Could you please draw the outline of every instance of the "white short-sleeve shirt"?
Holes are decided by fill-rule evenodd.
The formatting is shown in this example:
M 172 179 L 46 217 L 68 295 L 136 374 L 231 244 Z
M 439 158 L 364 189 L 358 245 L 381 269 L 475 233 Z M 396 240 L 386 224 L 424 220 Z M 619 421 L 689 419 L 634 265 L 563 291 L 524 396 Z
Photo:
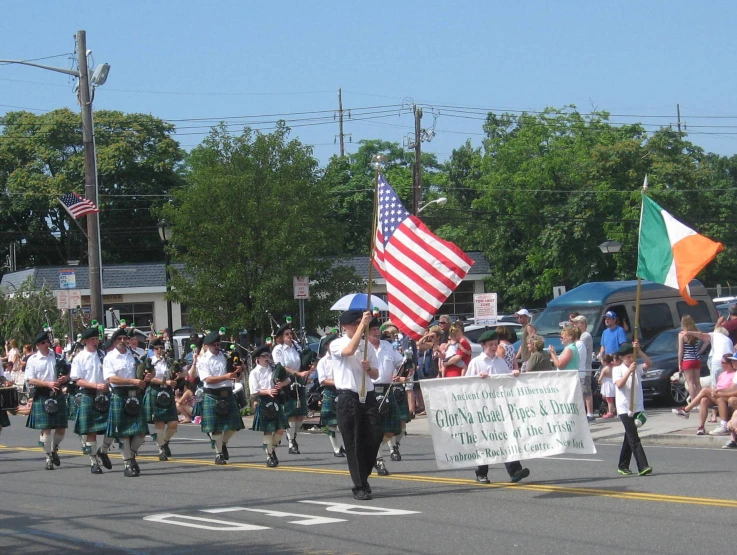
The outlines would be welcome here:
M 83 380 L 87 382 L 97 384 L 104 383 L 105 379 L 103 375 L 102 363 L 97 350 L 91 352 L 86 349 L 82 349 L 74 358 L 72 362 L 70 377 L 73 380 Z
M 260 390 L 272 389 L 274 387 L 273 378 L 273 372 L 270 366 L 263 367 L 265 366 L 256 365 L 251 371 L 249 375 L 249 390 L 253 395 L 257 395 Z
M 231 380 L 226 380 L 216 383 L 211 384 L 206 382 L 206 378 L 224 376 L 227 372 L 225 356 L 220 351 L 217 355 L 213 355 L 208 349 L 202 356 L 198 358 L 197 365 L 198 374 L 203 383 L 205 388 L 211 389 L 224 388 L 233 388 L 233 384 Z
M 103 363 L 103 376 L 106 381 L 111 377 L 115 376 L 126 379 L 136 379 L 136 369 L 135 360 L 130 351 L 126 349 L 125 353 L 121 353 L 116 349 L 114 349 L 105 356 Z M 117 385 L 111 384 L 112 387 L 118 387 Z
M 301 367 L 301 361 L 299 353 L 293 345 L 288 346 L 285 344 L 279 344 L 274 347 L 272 353 L 272 358 L 275 363 L 281 363 L 284 367 L 293 371 L 299 371 Z
M 376 384 L 388 384 L 392 383 L 395 370 L 401 366 L 404 360 L 403 356 L 399 352 L 394 349 L 392 344 L 387 341 L 380 340 L 378 349 L 371 346 L 375 351 L 377 358 L 379 375 L 377 379 L 371 381 Z
M 643 373 L 643 364 L 638 364 L 635 373 L 629 377 L 623 388 L 616 387 L 615 396 L 616 409 L 618 414 L 627 414 L 630 409 L 629 407 L 631 394 L 632 380 L 635 379 L 635 395 L 634 412 L 639 412 L 644 410 L 644 404 L 641 380 Z M 623 377 L 627 372 L 628 366 L 624 364 L 612 368 L 612 379 L 615 383 Z
M 345 357 L 341 356 L 343 350 L 352 340 L 345 334 L 331 342 L 329 347 L 331 355 L 335 360 L 334 369 L 334 379 L 337 389 L 350 390 L 360 394 L 361 388 L 361 383 L 365 384 L 365 392 L 374 391 L 374 385 L 367 372 L 364 372 L 360 362 L 363 358 L 364 346 L 364 339 L 360 341 L 358 347 L 353 355 Z M 378 368 L 378 362 L 374 348 L 367 349 L 367 358 L 371 368 Z
M 30 356 L 27 361 L 25 373 L 27 380 L 34 379 L 44 381 L 57 381 L 56 366 L 56 357 L 54 352 L 50 349 L 48 355 L 44 356 L 38 351 Z
M 478 376 L 482 374 L 493 375 L 510 374 L 512 371 L 504 360 L 496 356 L 491 358 L 482 352 L 481 354 L 475 357 L 470 361 L 465 377 L 471 377 Z
M 334 380 L 334 369 L 335 361 L 328 351 L 325 356 L 318 361 L 317 367 L 318 377 L 318 381 L 322 384 L 326 380 Z

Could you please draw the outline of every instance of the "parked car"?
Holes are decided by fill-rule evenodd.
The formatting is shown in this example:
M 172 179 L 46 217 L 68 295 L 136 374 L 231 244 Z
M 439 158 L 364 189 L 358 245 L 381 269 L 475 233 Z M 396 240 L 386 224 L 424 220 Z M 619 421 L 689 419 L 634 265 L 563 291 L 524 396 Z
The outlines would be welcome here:
M 688 395 L 685 385 L 678 382 L 671 382 L 671 378 L 678 370 L 678 336 L 680 328 L 662 331 L 642 346 L 643 351 L 652 359 L 653 366 L 644 373 L 642 381 L 643 395 L 645 399 L 662 399 L 672 404 L 680 405 L 686 402 Z M 709 348 L 701 357 L 701 378 L 708 378 L 710 374 L 707 364 Z M 703 332 L 712 332 L 714 328 L 714 323 L 698 323 L 697 328 Z

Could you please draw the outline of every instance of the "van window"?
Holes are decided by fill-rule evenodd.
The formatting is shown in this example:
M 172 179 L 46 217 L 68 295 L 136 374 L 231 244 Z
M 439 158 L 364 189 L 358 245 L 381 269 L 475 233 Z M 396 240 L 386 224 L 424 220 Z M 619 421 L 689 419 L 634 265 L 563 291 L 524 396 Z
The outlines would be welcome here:
M 641 304 L 640 311 L 640 329 L 643 340 L 647 340 L 661 331 L 668 329 L 672 329 L 675 327 L 670 308 L 666 303 Z
M 712 320 L 707 306 L 704 301 L 698 301 L 698 305 L 694 306 L 690 306 L 684 301 L 678 301 L 676 306 L 680 318 L 687 314 L 691 315 L 695 323 L 704 322 L 711 322 Z
M 615 312 L 617 316 L 616 321 L 616 325 L 623 328 L 626 334 L 629 336 L 631 329 L 626 309 L 624 305 L 613 305 L 606 308 L 606 311 L 611 311 Z M 606 327 L 602 314 L 601 320 L 598 326 L 597 333 L 592 335 L 600 337 Z
M 547 308 L 535 321 L 533 324 L 539 336 L 559 336 L 563 323 L 568 323 L 570 313 L 574 312 L 578 312 L 587 318 L 588 325 L 587 329 L 592 332 L 600 318 L 601 306 L 589 307 L 577 307 L 565 306 L 563 307 Z

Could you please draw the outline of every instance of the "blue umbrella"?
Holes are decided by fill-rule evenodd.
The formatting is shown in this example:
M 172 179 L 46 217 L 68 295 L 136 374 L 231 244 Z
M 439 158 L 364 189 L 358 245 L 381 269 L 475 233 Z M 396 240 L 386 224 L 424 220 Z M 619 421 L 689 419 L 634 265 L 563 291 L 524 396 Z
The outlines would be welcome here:
M 367 293 L 353 293 L 343 297 L 333 304 L 330 310 L 339 310 L 343 311 L 348 310 L 367 310 Z M 369 309 L 376 308 L 382 311 L 388 311 L 388 306 L 384 300 L 372 294 Z

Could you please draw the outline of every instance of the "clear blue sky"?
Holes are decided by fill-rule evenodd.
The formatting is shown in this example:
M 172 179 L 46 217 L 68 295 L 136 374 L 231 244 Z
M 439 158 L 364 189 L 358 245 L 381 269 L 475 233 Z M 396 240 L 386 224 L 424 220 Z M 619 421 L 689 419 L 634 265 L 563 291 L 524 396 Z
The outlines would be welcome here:
M 187 150 L 200 142 L 210 125 L 222 118 L 325 111 L 314 115 L 283 115 L 292 124 L 319 123 L 293 128 L 293 135 L 314 147 L 323 166 L 338 149 L 332 111 L 337 109 L 337 89 L 342 86 L 344 106 L 354 118 L 346 119 L 345 132 L 352 134 L 351 153 L 359 140 L 377 138 L 400 143 L 414 129 L 411 114 L 399 111 L 405 99 L 437 106 L 436 138 L 422 146 L 443 160 L 467 139 L 479 144 L 483 111 L 462 115 L 460 106 L 499 110 L 533 110 L 574 104 L 584 113 L 596 108 L 625 116 L 614 121 L 643 121 L 649 130 L 676 122 L 677 103 L 691 140 L 709 151 L 730 155 L 737 152 L 737 98 L 734 72 L 736 3 L 728 1 L 697 2 L 685 0 L 450 2 L 201 2 L 183 1 L 71 2 L 69 0 L 8 2 L 0 28 L 0 58 L 29 59 L 72 53 L 74 32 L 84 28 L 96 64 L 107 62 L 112 66 L 108 82 L 96 92 L 95 108 L 147 113 L 168 120 L 213 118 L 205 121 L 179 121 L 179 140 Z M 65 106 L 77 109 L 70 77 L 23 66 L 0 65 L 0 113 L 21 108 L 42 112 Z M 227 120 L 236 130 L 242 121 L 262 122 L 254 128 L 269 128 L 275 116 Z M 69 55 L 39 62 L 71 68 Z M 428 109 L 422 124 L 430 126 L 433 120 Z M 296 122 L 307 117 L 326 119 Z

